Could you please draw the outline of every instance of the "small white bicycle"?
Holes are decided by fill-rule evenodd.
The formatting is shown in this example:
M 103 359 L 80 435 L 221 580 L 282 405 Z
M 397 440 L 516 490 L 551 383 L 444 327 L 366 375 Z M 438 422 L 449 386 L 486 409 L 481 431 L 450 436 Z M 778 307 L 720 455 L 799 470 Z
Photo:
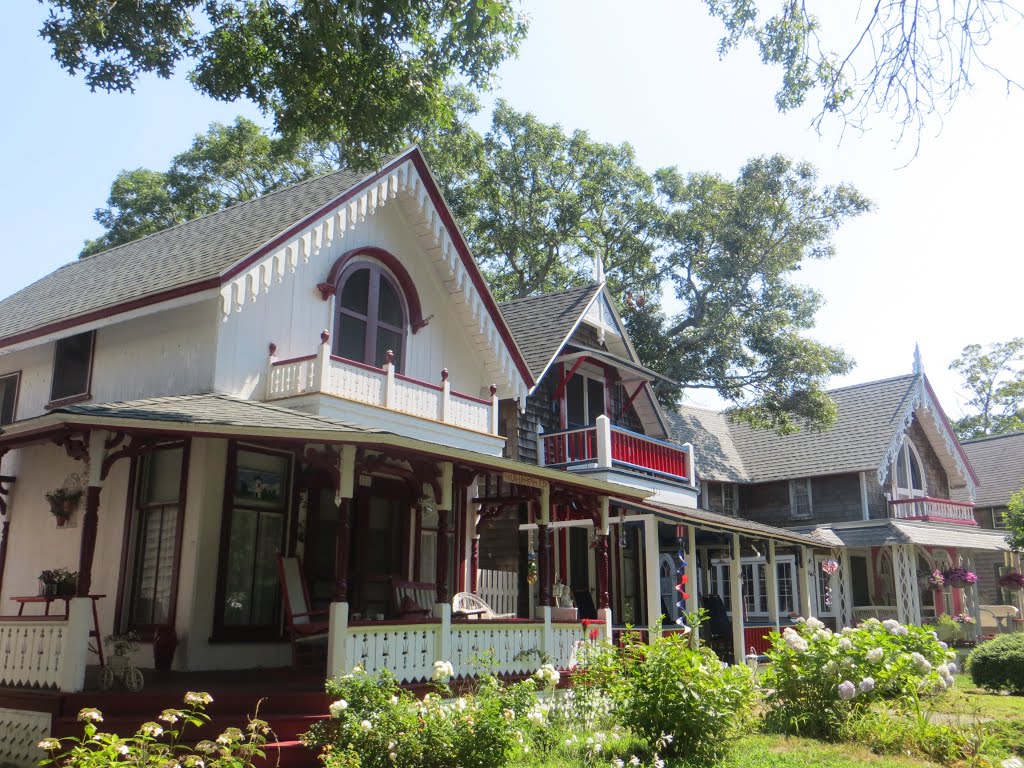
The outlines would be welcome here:
M 100 685 L 103 690 L 110 690 L 114 685 L 116 680 L 120 680 L 126 689 L 131 692 L 141 691 L 144 685 L 144 678 L 142 672 L 134 665 L 134 656 L 140 647 L 138 640 L 132 635 L 119 635 L 107 637 L 108 646 L 110 653 L 101 674 Z

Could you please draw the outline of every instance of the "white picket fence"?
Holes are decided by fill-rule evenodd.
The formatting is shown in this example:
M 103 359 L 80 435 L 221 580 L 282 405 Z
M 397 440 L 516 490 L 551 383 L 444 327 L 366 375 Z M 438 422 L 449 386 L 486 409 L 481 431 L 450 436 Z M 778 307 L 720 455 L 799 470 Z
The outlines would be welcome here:
M 518 573 L 513 571 L 482 570 L 478 570 L 477 592 L 478 596 L 488 603 L 496 614 L 516 614 L 518 609 Z
M 53 688 L 63 691 L 80 691 L 84 684 L 89 632 L 92 623 L 91 604 L 88 598 L 70 600 L 68 617 L 0 617 L 0 685 Z

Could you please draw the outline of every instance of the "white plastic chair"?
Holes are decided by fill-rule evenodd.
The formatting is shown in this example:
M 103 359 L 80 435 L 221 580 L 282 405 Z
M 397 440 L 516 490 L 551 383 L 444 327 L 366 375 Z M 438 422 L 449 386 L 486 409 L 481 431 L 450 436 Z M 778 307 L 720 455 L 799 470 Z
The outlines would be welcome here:
M 503 619 L 516 618 L 514 613 L 497 614 L 484 600 L 477 595 L 468 592 L 460 592 L 454 596 L 452 604 L 453 615 L 458 615 L 480 619 Z

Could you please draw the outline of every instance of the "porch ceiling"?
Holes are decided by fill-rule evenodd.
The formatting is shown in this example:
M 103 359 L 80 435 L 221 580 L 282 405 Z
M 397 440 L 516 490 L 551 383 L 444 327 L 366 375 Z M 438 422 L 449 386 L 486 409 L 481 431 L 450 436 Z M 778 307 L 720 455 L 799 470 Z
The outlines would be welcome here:
M 1004 551 L 1009 549 L 1003 532 L 978 529 L 960 525 L 946 525 L 933 523 L 887 520 L 865 525 L 837 526 L 817 528 L 812 533 L 836 546 L 844 546 L 852 548 L 860 548 L 904 544 L 910 544 L 971 550 Z
M 741 518 L 723 515 L 705 510 L 690 508 L 660 502 L 656 504 L 647 503 L 626 505 L 641 512 L 653 513 L 673 522 L 691 523 L 699 527 L 740 534 L 749 538 L 768 539 L 815 547 L 829 546 L 829 542 L 823 540 L 811 534 L 797 532 L 776 527 Z
M 118 432 L 198 436 L 225 439 L 261 439 L 285 443 L 354 444 L 377 449 L 399 449 L 495 472 L 503 472 L 547 481 L 553 486 L 640 501 L 650 495 L 648 491 L 634 489 L 556 469 L 546 468 L 406 437 L 381 430 L 265 403 L 241 399 L 219 394 L 205 394 L 162 397 L 116 403 L 91 403 L 71 405 L 52 410 L 49 414 L 8 425 L 0 433 L 0 450 L 47 441 L 70 430 L 101 429 Z

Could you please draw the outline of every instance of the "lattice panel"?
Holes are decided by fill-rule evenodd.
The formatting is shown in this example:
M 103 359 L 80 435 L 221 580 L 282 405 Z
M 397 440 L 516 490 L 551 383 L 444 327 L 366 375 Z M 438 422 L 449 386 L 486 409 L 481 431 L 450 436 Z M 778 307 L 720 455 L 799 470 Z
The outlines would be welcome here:
M 51 719 L 48 713 L 12 709 L 0 708 L 0 762 L 11 763 L 19 768 L 33 768 L 47 755 L 37 746 L 40 741 L 50 735 Z
M 892 548 L 898 619 L 901 623 L 920 625 L 921 621 L 920 599 L 916 568 L 915 549 L 913 545 L 893 545 Z
M 852 588 L 849 564 L 849 556 L 845 548 L 835 552 L 835 557 L 839 564 L 839 568 L 832 577 L 831 581 L 833 593 L 833 608 L 836 613 L 839 627 L 852 626 L 853 622 Z

